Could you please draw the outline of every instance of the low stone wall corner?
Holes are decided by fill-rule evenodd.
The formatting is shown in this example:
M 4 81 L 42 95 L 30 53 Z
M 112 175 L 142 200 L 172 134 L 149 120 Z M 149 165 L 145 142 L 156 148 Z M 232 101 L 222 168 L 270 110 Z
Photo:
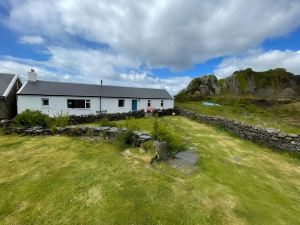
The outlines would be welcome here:
M 294 134 L 288 134 L 276 129 L 270 128 L 264 128 L 243 123 L 234 120 L 230 120 L 222 117 L 205 115 L 184 109 L 176 108 L 176 113 L 179 115 L 201 122 L 212 125 L 218 126 L 223 128 L 227 131 L 231 133 L 240 137 L 240 138 L 248 140 L 265 145 L 273 149 L 286 151 L 291 152 L 300 152 L 300 135 Z

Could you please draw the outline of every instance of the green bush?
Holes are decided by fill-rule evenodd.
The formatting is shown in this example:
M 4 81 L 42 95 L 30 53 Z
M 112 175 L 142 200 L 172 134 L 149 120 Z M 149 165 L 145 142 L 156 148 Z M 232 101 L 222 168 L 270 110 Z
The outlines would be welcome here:
M 17 125 L 24 127 L 41 126 L 45 128 L 48 128 L 50 124 L 50 118 L 48 115 L 44 114 L 40 111 L 36 110 L 30 110 L 28 109 L 23 112 L 17 115 L 14 120 Z
M 86 133 L 86 136 L 91 137 L 94 135 L 93 129 L 89 128 Z
M 117 136 L 116 141 L 117 146 L 121 149 L 125 149 L 127 147 L 131 147 L 135 146 L 136 142 L 137 142 L 136 137 L 136 136 L 133 131 L 129 130 L 125 131 L 127 132 L 122 133 Z
M 153 138 L 158 141 L 163 141 L 167 143 L 169 148 L 168 151 L 170 156 L 176 155 L 175 154 L 179 151 L 181 151 L 185 149 L 185 145 L 182 140 L 181 137 L 175 134 L 171 133 L 165 125 L 159 123 L 157 118 L 155 118 L 152 135 Z
M 55 116 L 55 117 L 51 119 L 50 126 L 51 128 L 58 127 L 65 127 L 69 125 L 69 116 L 67 115 L 65 115 L 61 113 L 60 113 Z
M 53 135 L 57 134 L 57 127 L 53 126 L 50 128 L 52 134 L 55 134 Z

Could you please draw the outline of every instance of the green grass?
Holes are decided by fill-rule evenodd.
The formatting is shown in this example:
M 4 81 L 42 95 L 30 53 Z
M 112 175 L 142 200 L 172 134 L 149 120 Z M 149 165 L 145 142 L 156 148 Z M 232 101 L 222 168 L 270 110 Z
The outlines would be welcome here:
M 202 101 L 195 101 L 175 102 L 176 107 L 188 109 L 197 112 L 208 115 L 217 116 L 221 116 L 225 117 L 229 119 L 233 119 L 251 124 L 258 125 L 265 127 L 270 127 L 282 130 L 284 132 L 300 134 L 300 102 L 298 102 L 287 104 L 279 104 L 271 106 L 266 107 L 260 106 L 246 102 L 238 98 L 231 98 L 227 99 L 225 98 L 211 97 L 211 102 L 217 102 L 222 105 L 218 107 L 211 107 L 202 105 Z
M 152 166 L 137 158 L 124 156 L 120 150 L 110 143 L 84 140 L 77 138 L 55 136 L 51 137 L 38 137 L 0 136 L 0 218 L 1 224 L 137 224 L 241 224 L 299 224 L 300 206 L 300 162 L 298 158 L 282 153 L 274 152 L 269 149 L 234 137 L 219 129 L 195 122 L 182 117 L 163 117 L 158 120 L 187 142 L 190 147 L 194 147 L 200 156 L 199 167 L 190 175 L 170 167 L 165 162 Z M 143 130 L 150 132 L 153 127 L 154 118 L 135 119 L 136 126 Z M 121 127 L 127 121 L 118 121 Z

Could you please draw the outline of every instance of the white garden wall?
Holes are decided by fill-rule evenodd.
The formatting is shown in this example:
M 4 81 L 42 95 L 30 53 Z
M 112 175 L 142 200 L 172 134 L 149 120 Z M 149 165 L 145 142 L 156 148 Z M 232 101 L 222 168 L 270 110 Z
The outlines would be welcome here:
M 105 98 L 93 97 L 85 97 L 47 96 L 38 96 L 22 95 L 18 95 L 18 113 L 20 113 L 27 109 L 36 110 L 42 111 L 42 112 L 51 116 L 54 116 L 61 113 L 71 115 L 80 115 L 97 114 L 100 110 L 100 100 L 101 102 L 101 110 L 110 113 L 117 113 L 128 112 L 132 110 L 132 98 L 123 98 L 125 101 L 124 107 L 118 107 L 118 102 L 119 98 Z M 72 109 L 67 107 L 67 99 L 83 99 L 90 100 L 90 109 Z M 151 106 L 157 109 L 165 109 L 174 108 L 174 100 L 163 100 L 165 106 L 161 107 L 161 99 L 149 99 L 151 102 Z M 145 110 L 147 107 L 148 99 L 137 99 L 137 110 Z M 42 99 L 47 98 L 49 99 L 49 106 L 42 106 Z

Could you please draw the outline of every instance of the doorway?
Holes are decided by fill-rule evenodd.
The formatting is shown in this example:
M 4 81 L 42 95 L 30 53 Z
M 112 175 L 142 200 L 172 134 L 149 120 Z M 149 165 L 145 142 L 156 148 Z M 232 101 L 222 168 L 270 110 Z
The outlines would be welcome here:
M 137 100 L 132 100 L 132 111 L 137 111 Z

